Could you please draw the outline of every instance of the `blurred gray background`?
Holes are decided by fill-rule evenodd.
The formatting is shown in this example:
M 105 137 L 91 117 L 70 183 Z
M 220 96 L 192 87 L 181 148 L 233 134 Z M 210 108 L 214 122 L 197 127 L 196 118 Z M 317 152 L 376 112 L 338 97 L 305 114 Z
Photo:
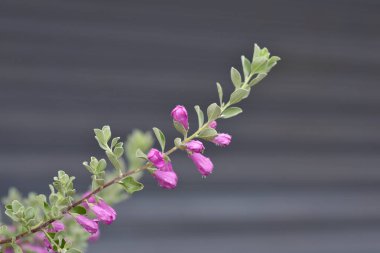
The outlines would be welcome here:
M 23 191 L 48 192 L 47 186 L 58 169 L 63 169 L 77 177 L 76 186 L 83 191 L 89 183 L 89 175 L 80 164 L 91 155 L 102 156 L 93 137 L 92 129 L 110 123 L 115 134 L 124 137 L 134 128 L 149 130 L 153 125 L 161 128 L 172 138 L 176 132 L 171 126 L 170 110 L 177 104 L 186 105 L 191 113 L 192 126 L 196 126 L 193 105 L 200 104 L 203 108 L 217 99 L 215 82 L 219 81 L 230 91 L 229 70 L 231 66 L 240 66 L 240 54 L 250 55 L 254 43 L 268 47 L 272 53 L 283 59 L 264 82 L 253 91 L 249 100 L 243 102 L 244 115 L 219 123 L 220 129 L 233 135 L 233 145 L 223 149 L 207 146 L 207 153 L 215 164 L 215 174 L 203 180 L 183 153 L 174 157 L 175 167 L 180 175 L 180 184 L 176 191 L 162 191 L 149 176 L 145 177 L 146 190 L 118 206 L 119 218 L 115 224 L 104 229 L 102 240 L 90 247 L 90 253 L 119 252 L 181 252 L 317 253 L 378 253 L 380 249 L 380 38 L 380 2 L 373 0 L 332 0 L 310 1 L 284 0 L 249 1 L 24 1 L 0 1 L 0 191 L 3 196 L 13 184 Z

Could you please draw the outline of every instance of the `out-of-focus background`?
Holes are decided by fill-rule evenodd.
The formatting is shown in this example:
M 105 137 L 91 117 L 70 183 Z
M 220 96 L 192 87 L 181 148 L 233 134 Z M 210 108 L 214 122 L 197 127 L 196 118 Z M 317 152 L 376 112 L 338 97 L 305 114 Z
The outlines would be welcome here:
M 143 179 L 147 189 L 117 207 L 119 218 L 115 224 L 104 229 L 102 240 L 91 246 L 89 252 L 182 252 L 326 253 L 377 253 L 380 249 L 380 14 L 380 2 L 372 0 L 332 0 L 310 1 L 284 0 L 246 1 L 49 1 L 12 0 L 0 2 L 0 193 L 5 195 L 9 187 L 16 186 L 23 191 L 48 192 L 48 184 L 59 168 L 77 177 L 76 186 L 83 191 L 89 183 L 89 174 L 80 164 L 91 155 L 102 155 L 93 137 L 92 129 L 110 123 L 115 134 L 124 137 L 134 128 L 149 130 L 153 125 L 161 128 L 171 137 L 175 136 L 169 113 L 176 104 L 184 104 L 191 112 L 192 126 L 196 126 L 192 106 L 199 103 L 203 108 L 217 99 L 215 82 L 220 81 L 227 90 L 232 90 L 228 72 L 231 66 L 240 66 L 240 54 L 250 55 L 254 42 L 269 48 L 273 54 L 281 56 L 282 60 L 265 81 L 254 90 L 250 99 L 243 102 L 244 114 L 227 121 L 220 121 L 219 129 L 233 135 L 233 145 L 223 149 L 207 146 L 207 153 L 215 164 L 215 174 L 203 180 L 190 161 L 182 154 L 174 156 L 175 167 L 181 177 L 177 191 L 162 191 L 148 175 Z

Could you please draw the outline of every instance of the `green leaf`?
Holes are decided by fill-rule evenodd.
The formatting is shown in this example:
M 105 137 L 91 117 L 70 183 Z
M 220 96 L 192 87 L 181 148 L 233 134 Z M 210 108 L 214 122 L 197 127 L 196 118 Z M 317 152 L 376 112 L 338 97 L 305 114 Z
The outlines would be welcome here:
M 158 141 L 159 141 L 162 151 L 163 153 L 165 149 L 165 145 L 166 141 L 165 137 L 161 130 L 155 127 L 154 126 L 153 130 Z
M 98 139 L 99 144 L 103 144 L 104 146 L 105 140 L 104 135 L 102 130 L 98 129 L 94 129 L 94 131 L 97 141 Z
M 221 117 L 224 119 L 230 118 L 236 116 L 244 111 L 241 108 L 237 107 L 231 107 L 229 108 L 228 108 L 223 112 Z
M 198 137 L 203 139 L 210 140 L 212 139 L 218 134 L 216 130 L 211 128 L 210 128 L 202 130 L 199 134 Z
M 115 147 L 113 151 L 113 152 L 117 158 L 119 158 L 123 155 L 124 151 L 124 148 L 122 147 Z
M 75 206 L 77 207 L 73 207 L 70 211 L 72 213 L 74 213 L 82 215 L 86 214 L 86 212 L 87 212 L 85 208 L 81 206 Z
M 277 56 L 273 56 L 269 59 L 268 63 L 268 67 L 267 71 L 268 71 L 272 68 L 277 64 L 277 61 L 281 60 L 281 58 Z
M 241 58 L 243 69 L 245 80 L 250 74 L 251 68 L 251 64 L 249 60 L 244 56 L 241 56 Z
M 200 129 L 203 126 L 204 122 L 204 114 L 198 105 L 197 105 L 194 107 L 198 117 L 198 125 Z
M 118 142 L 120 138 L 121 137 L 116 137 L 112 139 L 111 145 L 111 149 L 113 149 Z
M 145 186 L 141 183 L 136 181 L 132 176 L 131 176 L 126 177 L 126 178 L 119 182 L 119 184 L 123 186 L 126 191 L 130 194 L 133 194 L 134 192 L 142 190 L 144 187 Z
M 260 56 L 262 57 L 257 57 L 253 59 L 252 66 L 252 73 L 265 73 L 267 68 L 267 63 L 268 59 L 266 57 Z
M 264 73 L 260 74 L 258 74 L 256 78 L 255 76 L 254 80 L 253 78 L 249 84 L 249 87 L 251 87 L 257 84 L 268 75 Z
M 217 84 L 216 82 L 219 98 L 220 104 L 222 107 L 223 103 L 223 91 L 222 87 L 218 81 Z
M 240 74 L 238 70 L 233 67 L 231 69 L 231 78 L 232 82 L 235 87 L 236 88 L 240 88 L 242 84 L 242 79 Z
M 107 126 L 103 126 L 102 130 L 104 138 L 105 143 L 106 143 L 110 140 L 111 136 L 111 133 L 110 126 L 106 125 Z
M 253 59 L 257 57 L 259 57 L 261 51 L 260 47 L 256 44 L 254 44 L 254 50 Z
M 236 90 L 231 94 L 229 103 L 232 105 L 233 104 L 235 104 L 239 102 L 245 98 L 249 95 L 249 90 L 244 89 L 240 88 Z
M 139 147 L 136 151 L 136 157 L 147 160 L 147 156 Z
M 101 159 L 101 161 L 100 159 L 96 168 L 97 173 L 103 172 L 106 168 L 107 164 L 105 159 Z
M 116 169 L 120 171 L 122 170 L 122 166 L 118 160 L 118 158 L 113 154 L 114 153 L 107 150 L 106 152 L 105 152 L 108 158 L 112 164 Z
M 216 119 L 220 116 L 221 112 L 221 108 L 215 103 L 212 104 L 207 108 L 208 122 L 210 122 Z
M 176 130 L 181 133 L 181 134 L 185 136 L 187 132 L 187 131 L 182 124 L 179 123 L 175 121 L 173 121 L 173 124 Z

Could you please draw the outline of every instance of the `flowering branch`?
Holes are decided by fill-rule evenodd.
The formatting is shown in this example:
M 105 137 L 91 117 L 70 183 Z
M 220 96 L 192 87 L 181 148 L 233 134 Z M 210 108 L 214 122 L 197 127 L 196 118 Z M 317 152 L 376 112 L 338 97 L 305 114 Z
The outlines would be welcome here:
M 28 200 L 21 201 L 11 197 L 7 201 L 5 214 L 15 223 L 12 227 L 4 225 L 0 227 L 0 245 L 3 245 L 2 252 L 35 252 L 44 253 L 51 252 L 74 253 L 82 252 L 84 240 L 69 236 L 76 231 L 73 227 L 78 228 L 77 223 L 83 228 L 79 234 L 88 233 L 86 238 L 90 241 L 95 240 L 99 237 L 99 223 L 110 224 L 116 219 L 117 213 L 111 206 L 112 202 L 118 202 L 122 198 L 112 201 L 105 192 L 112 189 L 117 196 L 119 192 L 113 186 L 120 185 L 128 194 L 132 194 L 143 189 L 143 185 L 137 181 L 140 174 L 146 170 L 153 176 L 161 187 L 167 189 L 174 189 L 178 182 L 178 177 L 172 166 L 170 155 L 178 150 L 184 151 L 193 162 L 202 176 L 206 177 L 212 173 L 214 167 L 212 161 L 207 157 L 203 155 L 205 148 L 201 140 L 209 141 L 219 146 L 224 147 L 230 144 L 232 138 L 229 134 L 217 132 L 217 120 L 230 118 L 242 113 L 242 108 L 233 106 L 249 96 L 251 89 L 264 78 L 280 59 L 277 55 L 271 57 L 268 49 L 255 46 L 252 62 L 242 55 L 243 78 L 238 70 L 231 68 L 231 79 L 235 89 L 231 94 L 227 102 L 223 102 L 223 90 L 221 85 L 217 83 L 219 102 L 210 104 L 207 109 L 207 122 L 203 112 L 199 106 L 194 106 L 198 117 L 198 129 L 188 137 L 189 130 L 188 113 L 185 107 L 178 105 L 171 111 L 174 127 L 183 135 L 174 140 L 175 146 L 165 151 L 166 141 L 164 133 L 159 128 L 152 128 L 162 150 L 151 148 L 152 142 L 149 137 L 139 134 L 132 136 L 125 150 L 119 137 L 111 138 L 111 131 L 109 126 L 94 130 L 96 139 L 101 149 L 103 149 L 109 161 L 115 169 L 115 173 L 106 172 L 107 163 L 105 159 L 90 158 L 90 162 L 83 162 L 84 167 L 92 174 L 92 181 L 91 190 L 74 202 L 75 190 L 73 185 L 74 177 L 70 177 L 63 171 L 59 171 L 50 187 L 51 193 L 48 198 L 44 195 L 32 195 Z M 130 164 L 131 169 L 126 171 L 122 157 L 125 151 Z

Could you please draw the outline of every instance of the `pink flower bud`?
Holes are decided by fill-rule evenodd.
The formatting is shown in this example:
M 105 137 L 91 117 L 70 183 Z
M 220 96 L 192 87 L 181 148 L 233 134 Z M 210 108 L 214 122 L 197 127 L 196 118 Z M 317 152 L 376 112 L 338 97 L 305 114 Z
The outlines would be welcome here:
M 110 225 L 116 219 L 116 215 L 108 209 L 106 209 L 102 207 L 99 205 L 90 205 L 90 207 L 92 211 L 100 221 L 101 221 L 105 224 Z
M 210 122 L 209 127 L 215 129 L 216 129 L 217 125 L 217 123 L 214 119 L 214 121 Z
M 153 174 L 153 176 L 157 181 L 160 187 L 167 189 L 173 189 L 176 187 L 178 180 L 178 178 L 175 172 L 173 171 L 164 171 L 157 169 Z
M 95 233 L 90 235 L 90 238 L 89 236 L 88 241 L 93 242 L 97 241 L 99 239 L 100 235 L 100 230 L 99 230 Z
M 65 228 L 64 224 L 60 221 L 56 220 L 58 221 L 54 221 L 51 225 L 52 225 L 52 232 L 59 232 L 64 230 Z
M 213 169 L 213 164 L 210 159 L 199 153 L 194 153 L 190 155 L 189 156 L 195 165 L 198 169 L 198 170 L 203 176 L 207 176 L 212 173 Z
M 203 152 L 203 151 L 205 148 L 202 142 L 197 140 L 193 140 L 187 143 L 186 144 L 186 148 L 187 150 L 192 152 L 199 153 Z
M 172 116 L 174 121 L 180 124 L 187 130 L 189 129 L 188 116 L 188 115 L 187 111 L 185 107 L 180 105 L 178 105 L 172 110 L 171 115 Z
M 159 150 L 152 148 L 149 152 L 147 156 L 148 160 L 154 164 L 157 168 L 163 167 L 165 163 L 165 161 L 163 155 Z
M 229 134 L 223 133 L 218 134 L 212 141 L 215 144 L 222 147 L 228 146 L 230 143 L 232 138 Z
M 92 234 L 96 233 L 98 231 L 99 227 L 97 222 L 88 218 L 87 217 L 82 215 L 79 215 L 75 217 L 76 222 L 80 225 L 88 232 Z

